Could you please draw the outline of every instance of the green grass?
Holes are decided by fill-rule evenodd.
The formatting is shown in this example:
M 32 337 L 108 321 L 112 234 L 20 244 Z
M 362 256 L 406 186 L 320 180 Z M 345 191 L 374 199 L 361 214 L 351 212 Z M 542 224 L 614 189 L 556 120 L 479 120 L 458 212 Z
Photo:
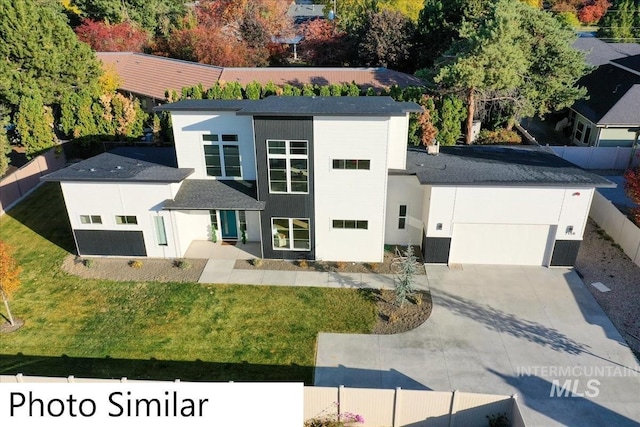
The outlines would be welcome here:
M 14 247 L 16 259 L 23 268 L 22 285 L 11 301 L 13 315 L 25 320 L 25 325 L 16 332 L 0 336 L 0 373 L 36 375 L 119 378 L 175 379 L 209 381 L 302 381 L 308 384 L 312 382 L 316 340 L 318 332 L 369 332 L 375 322 L 375 305 L 360 292 L 342 289 L 186 284 L 181 283 L 119 282 L 81 279 L 59 270 L 62 260 L 74 247 L 59 184 L 46 184 L 0 219 L 0 238 Z

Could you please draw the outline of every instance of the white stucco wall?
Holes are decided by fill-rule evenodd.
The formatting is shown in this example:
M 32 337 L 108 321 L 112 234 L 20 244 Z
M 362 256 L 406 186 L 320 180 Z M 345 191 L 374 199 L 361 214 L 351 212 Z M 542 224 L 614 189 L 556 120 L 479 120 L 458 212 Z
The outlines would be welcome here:
M 238 134 L 238 142 L 225 142 L 219 141 L 214 144 L 223 144 L 240 145 L 240 159 L 242 167 L 242 180 L 256 180 L 255 152 L 253 134 L 253 122 L 251 116 L 236 116 L 234 112 L 202 113 L 204 112 L 173 111 L 171 114 L 178 165 L 181 168 L 194 168 L 196 172 L 188 178 L 193 179 L 215 179 L 207 175 L 203 150 L 203 146 L 213 144 L 209 142 L 203 142 L 202 135 L 207 134 Z
M 342 261 L 380 262 L 383 257 L 387 176 L 387 162 L 389 123 L 388 118 L 342 117 L 314 117 L 314 130 L 315 228 L 316 259 Z M 370 170 L 332 170 L 332 159 L 370 159 Z M 367 220 L 368 230 L 332 229 L 333 219 L 354 220 Z
M 174 232 L 170 214 L 161 210 L 161 204 L 167 199 L 172 199 L 179 188 L 179 184 L 153 183 L 136 183 L 76 182 L 62 182 L 61 185 L 72 229 L 89 230 L 142 231 L 148 257 L 180 257 L 177 242 L 173 237 Z M 164 218 L 165 227 L 168 243 L 166 247 L 158 245 L 153 217 L 159 215 Z M 80 215 L 101 215 L 102 224 L 81 224 Z M 138 224 L 116 224 L 116 215 L 136 216 Z
M 389 169 L 406 169 L 406 159 L 408 139 L 408 131 L 409 115 L 408 113 L 404 116 L 393 116 L 389 118 L 389 133 L 388 156 L 387 164 Z
M 211 240 L 211 223 L 209 211 L 204 211 L 171 211 L 171 215 L 174 221 L 176 230 L 175 238 L 178 243 L 180 256 L 184 256 L 184 254 L 194 240 Z
M 415 176 L 408 176 L 390 175 L 388 178 L 387 201 L 386 205 L 385 244 L 399 244 L 404 245 L 409 244 L 420 245 L 422 241 L 423 223 L 422 217 L 424 188 Z M 407 215 L 405 229 L 399 229 L 399 209 L 400 205 L 407 205 Z
M 427 237 L 452 237 L 453 223 L 550 225 L 557 226 L 556 240 L 581 240 L 584 230 L 594 189 L 582 188 L 523 187 L 457 187 L 433 186 L 430 190 L 430 198 L 427 225 Z M 572 234 L 567 234 L 567 226 L 573 226 Z M 436 230 L 436 223 L 442 223 L 442 230 Z

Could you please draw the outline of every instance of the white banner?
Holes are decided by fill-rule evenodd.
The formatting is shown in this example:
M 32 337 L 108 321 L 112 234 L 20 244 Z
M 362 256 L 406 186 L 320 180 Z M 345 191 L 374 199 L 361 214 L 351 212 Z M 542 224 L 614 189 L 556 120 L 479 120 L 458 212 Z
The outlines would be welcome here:
M 15 425 L 23 426 L 44 425 L 52 427 L 85 426 L 94 421 L 100 426 L 110 422 L 119 427 L 134 426 L 208 426 L 272 426 L 299 427 L 303 425 L 303 383 L 188 383 L 184 382 L 138 383 L 28 383 L 0 384 L 0 425 L 6 426 Z

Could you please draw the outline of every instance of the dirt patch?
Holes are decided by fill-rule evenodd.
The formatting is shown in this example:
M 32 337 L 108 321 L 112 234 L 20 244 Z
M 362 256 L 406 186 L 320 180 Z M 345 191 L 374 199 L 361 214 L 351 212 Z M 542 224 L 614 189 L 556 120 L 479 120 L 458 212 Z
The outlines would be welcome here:
M 24 324 L 25 323 L 23 319 L 18 318 L 14 318 L 14 322 L 13 326 L 8 320 L 4 323 L 0 323 L 0 334 L 6 334 L 14 332 L 21 328 Z
M 576 263 L 576 268 L 586 286 L 593 295 L 617 329 L 622 335 L 636 355 L 640 355 L 640 302 L 640 267 L 635 264 L 608 235 L 591 220 L 589 219 Z M 600 292 L 590 284 L 600 282 L 612 290 L 609 292 Z
M 430 293 L 425 291 L 416 292 L 401 306 L 396 303 L 396 298 L 394 290 L 363 290 L 362 291 L 367 297 L 376 302 L 378 316 L 376 324 L 372 332 L 375 334 L 392 334 L 404 332 L 414 329 L 426 321 L 430 315 L 432 310 L 432 302 Z
M 383 262 L 375 263 L 341 262 L 313 261 L 300 260 L 296 261 L 259 259 L 255 260 L 237 260 L 234 267 L 236 269 L 263 270 L 294 271 L 314 271 L 323 272 L 356 273 L 395 274 L 395 270 L 393 264 L 395 257 L 395 247 L 385 247 Z M 414 254 L 417 258 L 417 262 L 422 266 L 423 262 L 419 247 L 414 247 Z M 425 274 L 424 268 L 420 268 L 416 274 L 423 275 Z
M 69 254 L 63 261 L 62 268 L 65 272 L 87 279 L 98 279 L 118 281 L 134 281 L 179 282 L 197 282 L 206 264 L 207 259 L 197 259 L 179 260 L 186 264 L 179 266 L 176 260 L 140 258 L 136 259 L 116 258 L 81 258 Z M 140 262 L 134 266 L 133 261 Z

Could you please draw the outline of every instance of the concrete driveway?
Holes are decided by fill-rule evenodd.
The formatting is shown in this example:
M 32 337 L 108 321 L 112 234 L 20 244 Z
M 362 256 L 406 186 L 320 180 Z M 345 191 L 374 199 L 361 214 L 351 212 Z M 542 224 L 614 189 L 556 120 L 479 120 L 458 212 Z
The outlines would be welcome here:
M 550 269 L 539 267 L 513 267 L 465 265 L 462 270 L 450 270 L 446 267 L 428 267 L 427 275 L 434 303 L 432 315 L 423 325 L 407 333 L 385 336 L 369 335 L 321 334 L 318 343 L 314 384 L 321 386 L 345 385 L 349 387 L 451 390 L 509 395 L 517 394 L 528 426 L 640 426 L 640 366 L 627 345 L 575 272 L 568 269 Z

